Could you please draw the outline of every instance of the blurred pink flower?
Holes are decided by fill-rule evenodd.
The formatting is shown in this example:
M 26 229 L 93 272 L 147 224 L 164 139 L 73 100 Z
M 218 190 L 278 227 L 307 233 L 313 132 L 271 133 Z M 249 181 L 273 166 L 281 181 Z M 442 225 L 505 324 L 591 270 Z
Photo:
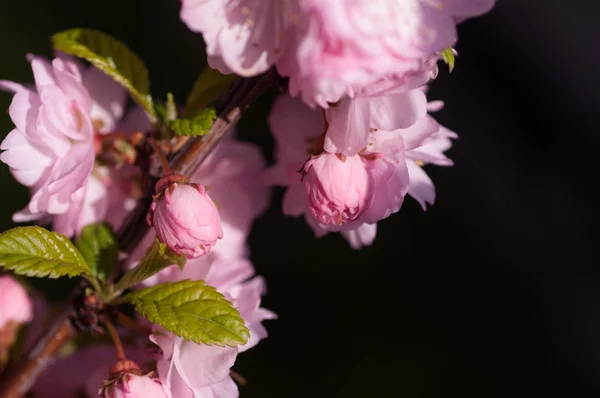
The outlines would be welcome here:
M 290 44 L 293 32 L 293 27 L 297 13 L 296 0 L 249 0 L 241 2 L 236 0 L 182 0 L 182 6 L 180 16 L 184 23 L 193 31 L 202 33 L 205 41 L 209 65 L 214 68 L 224 73 L 234 73 L 244 76 L 252 76 L 266 71 L 281 55 Z
M 256 75 L 275 65 L 281 75 L 290 77 L 290 95 L 299 96 L 310 106 L 318 105 L 325 108 L 345 96 L 353 97 L 370 92 L 404 86 L 416 87 L 425 83 L 435 73 L 435 62 L 440 52 L 456 43 L 456 24 L 469 17 L 483 14 L 493 8 L 494 0 L 344 0 L 253 0 L 241 2 L 234 0 L 182 0 L 181 17 L 190 29 L 203 34 L 210 66 L 226 73 L 232 72 L 244 76 Z
M 23 210 L 15 214 L 13 218 L 16 222 L 43 220 L 56 216 L 65 216 L 56 223 L 55 230 L 69 236 L 75 234 L 77 227 L 73 213 L 82 206 L 95 159 L 94 134 L 110 130 L 122 115 L 126 98 L 123 89 L 111 79 L 95 68 L 83 69 L 77 62 L 67 58 L 56 58 L 51 62 L 36 56 L 29 56 L 35 79 L 35 88 L 29 88 L 13 82 L 0 81 L 0 89 L 16 93 L 8 111 L 16 127 L 5 139 L 0 147 L 4 152 L 0 155 L 0 159 L 9 166 L 12 174 L 19 182 L 31 188 L 31 201 Z
M 236 140 L 231 136 L 227 136 L 220 142 L 195 173 L 190 177 L 194 180 L 201 181 L 206 187 L 211 197 L 218 206 L 223 230 L 223 237 L 213 249 L 216 254 L 215 258 L 236 258 L 245 256 L 247 252 L 246 240 L 254 220 L 260 216 L 267 207 L 269 198 L 269 189 L 262 178 L 265 162 L 260 148 L 253 144 Z
M 33 317 L 33 306 L 32 301 L 26 291 L 17 280 L 8 275 L 0 275 L 0 329 L 2 329 L 11 322 L 18 324 L 22 324 L 30 322 Z

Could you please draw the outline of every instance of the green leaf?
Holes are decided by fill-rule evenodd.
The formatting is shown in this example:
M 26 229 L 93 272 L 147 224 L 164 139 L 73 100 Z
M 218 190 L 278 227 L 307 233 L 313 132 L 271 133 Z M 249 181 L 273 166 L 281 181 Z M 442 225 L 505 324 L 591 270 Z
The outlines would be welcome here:
M 187 99 L 183 116 L 187 118 L 192 118 L 219 97 L 224 91 L 228 89 L 232 82 L 238 77 L 234 74 L 224 75 L 218 71 L 206 66 L 196 81 Z
M 75 28 L 52 35 L 53 48 L 87 60 L 127 89 L 136 102 L 140 104 L 146 112 L 152 122 L 156 122 L 156 116 L 151 95 L 150 95 L 148 71 L 142 60 L 124 44 L 111 36 L 99 31 L 83 28 Z
M 195 137 L 207 134 L 210 130 L 216 118 L 216 111 L 212 108 L 206 108 L 193 119 L 176 119 L 170 122 L 169 123 L 169 128 L 178 135 Z
M 170 265 L 176 264 L 182 268 L 186 261 L 185 256 L 176 254 L 169 249 L 165 244 L 156 239 L 150 247 L 149 247 L 137 266 L 129 271 L 120 279 L 115 287 L 115 291 L 121 291 L 138 284 L 148 278 L 154 275 Z
M 61 234 L 48 231 L 43 228 L 35 226 L 18 227 L 0 234 L 0 266 L 19 274 L 31 277 L 38 277 L 57 278 L 63 276 L 73 277 L 81 275 L 95 282 L 90 268 L 79 251 L 68 238 Z
M 167 103 L 165 115 L 165 119 L 168 121 L 175 120 L 177 117 L 177 109 L 174 97 L 172 93 L 168 93 L 167 96 Z
M 444 62 L 448 65 L 450 74 L 454 69 L 455 65 L 455 56 L 454 51 L 452 48 L 448 48 L 442 52 L 442 58 Z
M 239 344 L 244 344 L 248 341 L 249 333 L 238 311 L 224 297 L 212 287 L 205 285 L 204 281 L 199 281 L 183 280 L 185 281 L 167 283 L 130 293 L 127 297 L 138 312 L 153 323 L 158 324 L 177 335 L 200 344 L 224 346 L 225 345 L 233 347 Z
M 96 223 L 85 226 L 80 235 L 75 242 L 76 245 L 95 276 L 102 280 L 106 280 L 106 278 L 112 271 L 116 263 L 119 250 L 117 239 L 109 223 Z

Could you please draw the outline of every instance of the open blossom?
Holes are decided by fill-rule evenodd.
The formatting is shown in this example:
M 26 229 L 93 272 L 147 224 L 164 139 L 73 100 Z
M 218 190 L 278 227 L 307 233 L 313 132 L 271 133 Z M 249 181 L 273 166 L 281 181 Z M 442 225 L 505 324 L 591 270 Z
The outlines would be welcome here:
M 235 139 L 230 135 L 223 138 L 194 174 L 190 178 L 203 182 L 209 188 L 210 196 L 218 205 L 224 237 L 212 250 L 218 259 L 244 257 L 247 253 L 246 240 L 255 219 L 268 207 L 269 191 L 262 178 L 265 162 L 261 150 L 255 145 Z
M 196 258 L 208 253 L 218 240 L 224 236 L 221 225 L 219 212 L 203 185 L 192 183 L 171 181 L 175 176 L 170 176 L 164 178 L 156 184 L 158 193 L 154 199 L 147 217 L 148 224 L 153 226 L 159 239 L 175 252 L 184 255 L 188 258 Z
M 0 160 L 7 164 L 16 180 L 31 188 L 31 200 L 25 208 L 14 215 L 13 219 L 18 222 L 52 219 L 55 223 L 54 229 L 71 237 L 77 230 L 77 222 L 84 198 L 88 195 L 89 181 L 95 160 L 94 134 L 112 130 L 117 120 L 122 116 L 125 102 L 125 93 L 119 85 L 95 68 L 83 69 L 77 62 L 67 58 L 56 58 L 51 62 L 36 56 L 29 56 L 35 80 L 35 88 L 29 88 L 13 82 L 0 81 L 0 89 L 11 91 L 15 94 L 8 110 L 16 128 L 5 138 L 0 147 L 4 151 L 0 156 Z
M 455 134 L 443 128 L 427 113 L 429 108 L 423 89 L 416 89 L 408 92 L 379 96 L 343 100 L 325 112 L 313 111 L 299 101 L 285 95 L 277 98 L 268 122 L 277 142 L 277 164 L 269 170 L 267 177 L 271 184 L 288 186 L 283 203 L 283 213 L 292 216 L 303 215 L 318 237 L 330 231 L 340 231 L 354 248 L 370 244 L 376 235 L 376 222 L 400 210 L 406 193 L 413 196 L 425 207 L 426 203 L 433 203 L 435 196 L 434 185 L 420 167 L 428 163 L 448 166 L 453 163 L 442 154 L 451 146 L 450 138 L 455 138 Z M 315 196 L 312 190 L 305 191 L 306 175 L 303 183 L 300 170 L 304 164 L 312 164 L 316 151 L 331 159 L 335 157 L 357 160 L 354 164 L 362 166 L 357 174 L 357 186 L 364 186 L 365 177 L 370 189 L 360 191 L 367 196 L 362 202 L 365 207 L 349 212 L 353 217 L 342 218 L 342 223 L 332 224 L 323 216 L 334 211 L 337 207 L 322 200 L 326 195 Z M 321 187 L 353 186 L 343 184 L 345 174 L 333 174 L 327 169 L 314 169 L 313 179 L 319 181 Z M 338 197 L 345 197 L 330 189 Z
M 273 313 L 260 307 L 261 296 L 265 293 L 264 279 L 257 277 L 252 277 L 255 271 L 249 261 L 241 259 L 224 263 L 212 263 L 202 262 L 203 258 L 189 261 L 183 270 L 173 266 L 162 272 L 159 278 L 160 283 L 186 279 L 201 279 L 218 290 L 237 308 L 250 331 L 250 339 L 245 345 L 236 347 L 222 347 L 201 345 L 182 339 L 157 327 L 150 339 L 161 348 L 162 353 L 156 365 L 161 381 L 171 392 L 174 398 L 200 397 L 205 398 L 220 397 L 225 398 L 229 397 L 234 398 L 238 396 L 237 387 L 229 375 L 229 370 L 233 365 L 238 354 L 256 345 L 259 341 L 267 336 L 266 330 L 262 324 L 263 320 L 276 318 Z
M 345 96 L 353 97 L 370 91 L 377 85 L 377 91 L 408 85 L 413 88 L 425 83 L 435 70 L 435 61 L 439 53 L 456 42 L 456 24 L 464 19 L 485 13 L 493 7 L 495 0 L 355 0 L 348 1 L 296 0 L 256 0 L 243 2 L 232 0 L 182 0 L 181 18 L 191 30 L 202 33 L 205 40 L 209 64 L 225 73 L 233 72 L 245 76 L 256 75 L 275 65 L 281 75 L 290 77 L 290 92 L 293 96 L 300 95 L 307 104 L 325 107 Z
M 246 344 L 236 347 L 222 347 L 201 345 L 176 336 L 159 327 L 154 327 L 154 332 L 150 337 L 151 341 L 160 347 L 160 354 L 157 360 L 157 370 L 161 381 L 173 398 L 238 398 L 238 389 L 228 373 L 238 354 L 251 348 L 268 335 L 262 321 L 277 317 L 272 312 L 260 307 L 261 298 L 265 291 L 265 283 L 263 278 L 255 276 L 255 270 L 248 259 L 228 257 L 222 262 L 214 251 L 205 256 L 187 261 L 186 266 L 182 269 L 176 266 L 168 267 L 149 280 L 144 281 L 145 286 L 188 279 L 205 281 L 207 285 L 213 286 L 229 300 L 239 312 L 250 332 L 250 338 Z

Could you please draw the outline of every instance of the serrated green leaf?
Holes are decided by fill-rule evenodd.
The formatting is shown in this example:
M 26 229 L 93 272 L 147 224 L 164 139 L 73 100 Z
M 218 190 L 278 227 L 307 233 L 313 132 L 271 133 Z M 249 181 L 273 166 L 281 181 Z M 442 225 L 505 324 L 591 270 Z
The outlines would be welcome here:
M 120 279 L 115 287 L 115 291 L 121 291 L 136 285 L 159 272 L 163 269 L 171 265 L 175 264 L 182 268 L 186 261 L 185 256 L 176 254 L 169 249 L 165 244 L 156 239 L 150 247 L 149 247 L 137 266 L 129 271 Z
M 448 48 L 442 52 L 442 58 L 444 62 L 448 65 L 450 74 L 454 69 L 455 65 L 455 56 L 454 51 L 452 48 Z
M 75 242 L 83 257 L 92 270 L 93 274 L 101 280 L 106 280 L 106 278 L 112 271 L 116 263 L 119 250 L 117 239 L 109 223 L 95 223 L 85 226 L 80 235 Z
M 224 75 L 218 71 L 206 66 L 196 81 L 187 99 L 183 116 L 186 118 L 192 118 L 219 97 L 224 91 L 228 89 L 232 82 L 238 77 L 234 74 Z
M 52 35 L 53 48 L 87 60 L 127 89 L 135 101 L 139 103 L 146 112 L 152 122 L 156 121 L 156 116 L 151 95 L 150 95 L 148 71 L 142 60 L 124 44 L 111 36 L 99 31 L 83 28 L 75 28 Z
M 183 338 L 201 344 L 233 347 L 248 342 L 249 332 L 237 310 L 214 288 L 206 285 L 203 281 L 183 280 L 185 281 L 166 283 L 131 293 L 127 297 L 129 301 L 142 316 Z
M 95 282 L 90 268 L 79 251 L 67 237 L 59 233 L 47 231 L 43 228 L 35 226 L 18 227 L 0 234 L 0 266 L 19 274 L 31 277 L 40 277 L 55 278 L 66 276 L 72 277 L 82 275 Z
M 170 129 L 176 134 L 182 136 L 188 136 L 195 137 L 207 134 L 210 130 L 216 118 L 216 111 L 212 108 L 206 108 L 193 119 L 176 119 L 168 123 Z

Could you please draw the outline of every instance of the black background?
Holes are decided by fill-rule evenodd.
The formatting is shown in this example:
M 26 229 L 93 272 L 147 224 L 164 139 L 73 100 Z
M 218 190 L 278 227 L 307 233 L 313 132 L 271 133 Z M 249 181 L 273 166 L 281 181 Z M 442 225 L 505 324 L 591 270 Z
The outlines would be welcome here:
M 331 235 L 316 241 L 303 221 L 281 215 L 281 191 L 276 191 L 272 208 L 258 221 L 250 237 L 253 263 L 268 282 L 269 292 L 263 303 L 281 316 L 267 325 L 271 336 L 254 349 L 240 356 L 234 368 L 250 380 L 241 397 L 515 397 L 592 397 L 600 394 L 600 274 L 591 235 L 596 223 L 596 159 L 600 134 L 597 124 L 600 56 L 600 6 L 593 1 L 537 0 L 500 0 L 492 14 L 460 25 L 459 56 L 455 73 L 442 72 L 432 87 L 430 98 L 446 100 L 446 109 L 437 115 L 438 120 L 461 135 L 450 153 L 456 164 L 453 168 L 428 168 L 437 188 L 437 204 L 425 213 L 410 199 L 399 214 L 380 223 L 375 245 L 356 253 L 339 236 Z M 178 18 L 178 0 L 64 0 L 0 1 L 0 79 L 32 81 L 25 52 L 51 56 L 49 38 L 52 33 L 75 26 L 91 27 L 111 33 L 124 41 L 145 60 L 151 72 L 153 94 L 163 97 L 169 90 L 182 100 L 204 64 L 202 37 L 189 31 Z M 10 228 L 10 215 L 26 203 L 27 191 L 13 181 L 2 164 L 0 228 Z M 270 101 L 267 97 L 240 124 L 241 137 L 257 141 L 269 155 L 273 144 L 264 123 Z M 8 115 L 0 117 L 0 131 L 5 135 L 12 127 Z M 0 109 L 8 109 L 11 95 L 0 94 Z

